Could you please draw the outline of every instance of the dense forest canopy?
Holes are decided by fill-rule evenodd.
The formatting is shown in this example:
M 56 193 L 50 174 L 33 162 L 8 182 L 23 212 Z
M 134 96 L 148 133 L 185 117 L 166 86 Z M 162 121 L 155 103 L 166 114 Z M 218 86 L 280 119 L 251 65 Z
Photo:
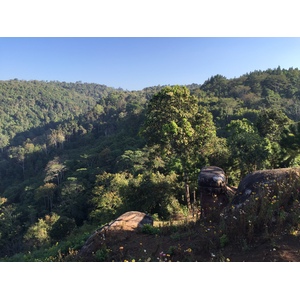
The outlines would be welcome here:
M 88 228 L 95 228 L 128 210 L 139 210 L 165 220 L 176 214 L 185 212 L 188 202 L 196 199 L 187 199 L 186 186 L 197 196 L 197 175 L 203 166 L 216 165 L 224 169 L 231 185 L 236 185 L 245 174 L 258 169 L 298 166 L 300 162 L 300 72 L 297 68 L 283 69 L 279 68 L 251 72 L 230 80 L 221 75 L 212 76 L 202 84 L 148 87 L 139 91 L 128 91 L 110 88 L 103 85 L 78 82 L 77 83 L 12 80 L 0 82 L 0 258 L 21 255 L 46 247 L 51 250 L 57 242 L 69 241 L 68 247 L 74 249 L 81 246 Z M 72 235 L 79 238 L 75 241 L 70 239 Z

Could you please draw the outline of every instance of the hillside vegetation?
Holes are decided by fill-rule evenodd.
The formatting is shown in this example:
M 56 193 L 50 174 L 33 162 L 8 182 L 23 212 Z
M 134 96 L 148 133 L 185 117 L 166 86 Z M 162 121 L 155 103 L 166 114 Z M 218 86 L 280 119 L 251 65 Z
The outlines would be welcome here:
M 300 162 L 300 70 L 292 68 L 287 70 L 279 68 L 252 72 L 233 79 L 228 79 L 221 75 L 212 76 L 202 84 L 193 84 L 186 86 L 164 86 L 148 87 L 139 91 L 128 91 L 110 88 L 100 84 L 10 80 L 0 82 L 0 257 L 2 261 L 60 261 L 69 260 L 95 230 L 128 210 L 135 210 L 148 213 L 157 221 L 170 225 L 160 230 L 168 235 L 184 236 L 179 227 L 183 226 L 186 237 L 195 237 L 197 230 L 205 242 L 211 243 L 205 234 L 209 225 L 212 232 L 219 230 L 215 237 L 214 247 L 230 245 L 227 239 L 231 234 L 218 224 L 205 225 L 201 220 L 193 220 L 174 229 L 174 219 L 189 220 L 189 208 L 193 207 L 195 212 L 200 207 L 197 195 L 197 177 L 202 167 L 215 164 L 225 170 L 229 185 L 236 186 L 245 175 L 255 170 L 297 166 Z M 248 241 L 246 236 L 239 239 L 248 243 L 255 240 L 252 236 Z M 297 223 L 294 215 L 292 229 L 297 231 Z

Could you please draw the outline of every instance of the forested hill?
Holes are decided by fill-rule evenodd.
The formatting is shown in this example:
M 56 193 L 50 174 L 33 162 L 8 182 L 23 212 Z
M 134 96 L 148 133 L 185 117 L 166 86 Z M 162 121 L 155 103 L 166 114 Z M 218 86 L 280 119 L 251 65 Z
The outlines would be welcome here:
M 198 172 L 204 165 L 213 164 L 220 166 L 226 171 L 231 184 L 237 184 L 243 175 L 255 169 L 299 165 L 300 136 L 298 122 L 300 118 L 300 70 L 291 68 L 287 70 L 279 68 L 263 71 L 254 71 L 233 79 L 228 79 L 221 75 L 213 76 L 203 83 L 180 86 L 162 86 L 148 87 L 139 91 L 128 91 L 108 87 L 100 84 L 11 80 L 0 82 L 0 257 L 9 257 L 15 255 L 15 259 L 35 259 L 27 253 L 40 253 L 37 259 L 46 260 L 46 256 L 57 255 L 57 248 L 53 245 L 60 245 L 60 251 L 79 248 L 92 228 L 96 228 L 127 210 L 137 210 L 149 213 L 157 218 L 167 219 L 175 214 L 186 213 L 185 184 L 188 179 L 191 190 L 197 190 L 196 181 Z
M 97 101 L 108 95 L 108 93 L 113 90 L 105 86 L 89 84 L 52 82 L 35 81 L 27 81 L 12 80 L 8 81 L 0 81 L 0 102 L 1 106 L 0 119 L 1 126 L 0 131 L 2 135 L 10 139 L 14 137 L 17 133 L 21 133 L 25 131 L 47 125 L 54 122 L 59 122 L 77 117 L 94 107 Z
M 220 74 L 212 77 L 203 83 L 198 89 L 192 85 L 195 94 L 199 96 L 203 101 L 208 100 L 211 105 L 213 101 L 217 101 L 221 111 L 226 114 L 239 109 L 259 110 L 269 108 L 282 110 L 290 118 L 295 121 L 299 121 L 300 115 L 299 107 L 300 89 L 300 70 L 291 68 L 286 70 L 279 67 L 276 69 L 269 69 L 265 71 L 255 71 L 233 79 L 228 79 Z

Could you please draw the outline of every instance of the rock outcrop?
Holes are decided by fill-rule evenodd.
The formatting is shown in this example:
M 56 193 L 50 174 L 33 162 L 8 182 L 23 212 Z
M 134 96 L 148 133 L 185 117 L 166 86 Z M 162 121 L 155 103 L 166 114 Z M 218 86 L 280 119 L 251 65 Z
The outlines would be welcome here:
M 252 198 L 258 198 L 265 197 L 267 194 L 269 198 L 276 196 L 277 198 L 281 194 L 288 194 L 300 184 L 300 168 L 281 168 L 277 169 L 261 170 L 250 173 L 241 180 L 236 193 L 232 201 L 232 205 L 236 206 L 240 205 L 244 203 L 248 200 Z
M 220 217 L 220 213 L 229 203 L 230 198 L 234 195 L 235 191 L 234 189 L 227 186 L 227 179 L 224 170 L 216 166 L 209 166 L 201 169 L 198 178 L 198 188 L 200 200 L 201 212 L 202 217 L 213 219 L 217 221 Z
M 146 224 L 153 225 L 153 218 L 147 214 L 137 211 L 130 211 L 123 214 L 108 224 L 100 228 L 93 233 L 87 240 L 83 246 L 78 253 L 77 257 L 82 259 L 85 261 L 93 260 L 92 258 L 96 251 L 100 249 L 105 245 L 107 239 L 112 239 L 121 240 L 126 238 L 130 232 L 136 231 L 142 228 Z

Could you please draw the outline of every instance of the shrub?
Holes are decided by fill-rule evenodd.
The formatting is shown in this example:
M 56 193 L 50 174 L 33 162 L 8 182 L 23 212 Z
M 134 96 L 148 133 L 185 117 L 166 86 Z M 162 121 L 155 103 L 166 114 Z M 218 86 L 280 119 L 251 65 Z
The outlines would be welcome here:
M 160 229 L 157 227 L 155 227 L 150 224 L 144 224 L 142 228 L 142 231 L 143 233 L 155 235 L 160 233 Z
M 30 249 L 34 248 L 38 248 L 43 245 L 44 245 L 50 241 L 49 230 L 50 232 L 51 228 L 59 218 L 60 217 L 56 214 L 54 212 L 51 216 L 47 215 L 43 218 L 38 219 L 38 221 L 29 227 L 25 235 L 24 236 L 24 241 L 26 246 Z
M 104 262 L 108 260 L 110 250 L 105 247 L 102 248 L 96 251 L 95 256 L 96 261 L 100 262 Z
M 225 247 L 229 242 L 228 236 L 225 234 L 223 234 L 220 238 L 220 244 L 221 248 Z
M 58 241 L 62 239 L 71 233 L 74 228 L 75 230 L 76 225 L 75 220 L 64 216 L 61 216 L 53 225 L 49 233 L 50 236 L 52 241 Z
M 178 200 L 176 199 L 177 177 L 175 174 L 168 175 L 164 175 L 158 172 L 154 173 L 139 175 L 136 177 L 129 180 L 129 185 L 123 188 L 121 194 L 126 205 L 126 210 L 136 210 L 149 213 L 150 214 L 157 214 L 160 219 L 169 219 L 171 215 L 178 211 L 180 207 Z

